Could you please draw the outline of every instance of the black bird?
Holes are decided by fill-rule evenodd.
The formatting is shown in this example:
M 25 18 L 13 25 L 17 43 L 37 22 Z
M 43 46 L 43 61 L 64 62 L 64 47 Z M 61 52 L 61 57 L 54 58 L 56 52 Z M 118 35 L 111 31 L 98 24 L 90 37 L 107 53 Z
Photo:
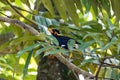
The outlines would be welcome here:
M 59 46 L 64 47 L 62 48 L 68 49 L 68 42 L 70 39 L 74 40 L 72 38 L 65 36 L 61 36 L 59 31 L 56 29 L 49 29 L 50 33 L 58 40 L 59 44 Z M 80 43 L 76 42 L 74 43 L 78 44 Z

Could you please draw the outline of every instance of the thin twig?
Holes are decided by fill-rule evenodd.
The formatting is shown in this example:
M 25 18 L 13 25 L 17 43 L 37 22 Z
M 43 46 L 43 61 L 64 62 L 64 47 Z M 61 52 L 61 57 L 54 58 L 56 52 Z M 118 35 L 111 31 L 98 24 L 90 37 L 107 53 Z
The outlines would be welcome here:
M 98 80 L 99 73 L 101 69 L 103 64 L 104 64 L 105 58 L 101 61 L 101 63 L 98 68 L 95 78 L 97 80 Z
M 107 63 L 103 63 L 105 64 L 102 66 L 109 67 L 116 68 L 120 69 L 120 66 L 118 66 L 111 64 Z
M 14 8 L 24 11 L 33 15 L 37 15 L 27 10 L 21 8 L 13 5 Z
M 11 17 L 5 14 L 0 11 L 0 15 L 1 14 L 9 18 Z
M 12 4 L 7 0 L 5 1 L 9 4 L 7 5 L 11 5 L 9 6 L 15 11 L 22 17 L 28 21 L 34 24 L 36 24 L 36 23 L 23 16 Z
M 100 65 L 96 74 L 95 79 L 98 80 L 99 73 L 101 69 L 103 64 L 104 64 L 104 60 L 105 61 L 107 57 L 106 58 L 107 49 L 105 55 L 104 53 L 104 58 L 102 60 Z

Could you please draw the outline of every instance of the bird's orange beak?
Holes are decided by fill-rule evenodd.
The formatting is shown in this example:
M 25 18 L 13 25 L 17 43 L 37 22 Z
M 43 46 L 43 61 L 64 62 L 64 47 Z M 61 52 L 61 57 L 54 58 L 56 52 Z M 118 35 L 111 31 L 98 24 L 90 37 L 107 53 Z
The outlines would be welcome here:
M 57 31 L 53 31 L 53 29 L 49 28 L 48 27 L 49 32 L 53 35 L 55 35 L 59 36 L 60 35 Z

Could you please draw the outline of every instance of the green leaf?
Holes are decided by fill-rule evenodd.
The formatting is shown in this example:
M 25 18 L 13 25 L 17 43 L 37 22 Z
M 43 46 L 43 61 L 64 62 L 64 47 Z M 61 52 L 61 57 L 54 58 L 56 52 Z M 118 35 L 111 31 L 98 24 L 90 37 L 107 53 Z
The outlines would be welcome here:
M 41 40 L 44 38 L 45 38 L 45 34 L 41 34 L 37 36 L 31 35 L 29 35 L 17 38 L 11 41 L 11 44 L 13 44 L 17 45 L 21 43 L 21 42 L 28 41 Z
M 9 65 L 5 63 L 1 63 L 0 61 L 0 66 L 7 68 L 13 71 L 15 70 Z
M 110 10 L 110 4 L 109 0 L 100 0 L 101 4 L 104 9 L 105 11 L 106 9 L 106 11 L 110 18 L 111 14 L 111 10 L 110 12 L 111 8 Z
M 74 50 L 75 44 L 76 44 L 75 40 L 71 39 L 70 39 L 67 44 L 67 45 L 70 50 Z
M 64 0 L 68 13 L 72 19 L 73 23 L 77 26 L 81 25 L 80 24 L 79 17 L 76 11 L 76 8 L 74 4 L 74 0 Z
M 27 47 L 22 50 L 21 50 L 17 53 L 17 57 L 19 57 L 24 53 L 28 51 L 30 51 L 35 48 L 43 44 L 44 43 L 37 43 L 33 45 Z
M 56 54 L 61 52 L 60 51 L 59 49 L 54 49 L 56 50 L 52 50 L 45 52 L 44 56 Z
M 61 17 L 66 21 L 67 21 L 66 8 L 66 7 L 63 0 L 53 0 L 54 3 Z
M 28 65 L 29 67 L 30 60 L 32 56 L 33 50 L 31 50 L 30 53 L 29 53 L 26 61 L 25 64 L 23 71 L 23 80 L 24 80 L 28 70 Z
M 30 8 L 30 5 L 29 0 L 21 0 L 23 4 L 24 3 L 25 4 Z
M 105 76 L 106 68 L 107 67 L 101 67 L 99 74 L 99 77 L 101 77 Z
M 70 51 L 62 48 L 60 49 L 60 53 L 61 53 L 68 56 L 70 52 L 68 52 Z
M 91 0 L 82 0 L 83 3 L 86 9 L 86 13 L 88 13 L 90 9 L 91 5 Z
M 83 15 L 83 7 L 81 1 L 82 0 L 74 0 L 78 9 L 82 12 Z
M 120 78 L 120 72 L 118 72 L 118 73 L 115 80 L 119 80 Z
M 41 16 L 35 16 L 35 20 L 39 23 L 38 24 L 42 25 L 47 26 L 47 23 L 45 22 L 46 18 Z
M 38 24 L 38 28 L 41 29 L 39 30 L 46 33 L 47 31 L 46 32 L 47 27 L 51 26 L 52 25 L 59 26 L 59 22 L 54 19 L 44 18 L 46 17 L 40 16 L 35 16 L 35 19 Z
M 119 6 L 120 2 L 119 0 L 111 0 L 112 8 L 116 17 L 116 20 L 119 21 L 120 19 L 120 4 Z
M 42 2 L 44 5 L 52 15 L 54 15 L 54 11 L 51 0 L 42 0 Z
M 89 59 L 83 60 L 80 66 L 83 66 L 84 64 L 91 63 L 96 60 L 95 58 L 91 58 Z
M 11 2 L 15 2 L 15 0 L 10 0 Z
M 10 41 L 9 41 L 5 43 L 1 45 L 0 46 L 0 51 L 6 48 L 7 48 L 10 43 Z
M 107 19 L 106 19 L 109 26 L 110 30 L 113 30 L 115 27 L 112 23 L 108 17 Z
M 102 27 L 102 25 L 96 21 L 89 21 L 84 23 L 83 22 L 82 26 L 89 25 L 90 28 L 84 28 L 84 30 L 87 29 L 86 31 L 89 30 L 91 32 L 95 32 L 99 33 L 97 32 L 102 33 L 103 32 Z
M 36 57 L 41 53 L 50 49 L 52 49 L 56 46 L 47 46 L 45 47 L 40 49 L 36 51 L 35 56 Z
M 49 39 L 53 42 L 51 43 L 57 46 L 59 45 L 59 44 L 58 40 L 53 36 L 49 35 L 48 34 L 48 39 Z
M 22 36 L 23 34 L 22 28 L 18 27 L 14 25 L 11 26 L 13 27 L 11 27 L 14 34 L 18 37 Z
M 94 43 L 95 41 L 94 40 L 92 41 L 81 43 L 81 44 L 78 49 L 82 51 L 83 51 L 90 46 L 90 45 Z
M 99 38 L 97 37 L 95 37 L 101 35 L 101 33 L 94 33 L 96 32 L 92 33 L 92 32 L 87 34 L 82 38 L 85 39 L 88 37 L 91 37 L 95 39 L 97 42 Z M 103 34 L 103 36 L 104 36 L 104 35 Z
M 41 3 L 41 0 L 36 0 L 36 10 L 38 11 L 39 8 Z
M 0 7 L 2 7 L 3 3 L 5 5 L 7 5 L 7 2 L 4 0 L 0 0 L 0 4 L 1 2 L 2 4 Z
M 96 4 L 98 4 L 97 0 L 92 0 L 92 3 L 91 3 L 94 13 L 96 16 L 94 17 L 98 16 L 98 5 Z
M 117 48 L 117 53 L 120 54 L 120 43 L 118 43 Z
M 1 4 L 0 8 L 1 10 L 1 8 L 6 6 L 5 5 L 3 2 L 0 2 L 0 6 Z
M 105 32 L 108 37 L 111 38 L 112 38 L 112 34 L 113 30 L 108 30 Z
M 110 78 L 111 78 L 112 70 L 109 66 L 108 68 L 105 69 L 107 69 L 105 75 L 105 77 Z
M 103 47 L 102 46 L 101 50 L 105 50 L 109 48 L 111 46 L 117 42 L 118 38 L 117 37 L 113 37 L 111 41 Z
M 15 4 L 18 6 L 22 6 L 21 7 L 23 6 L 21 0 L 15 0 Z
M 112 69 L 111 75 L 111 79 L 112 79 L 119 80 L 117 79 L 116 78 L 117 73 L 115 69 Z
M 6 63 L 6 59 L 2 57 L 0 57 L 0 61 Z
M 59 26 L 60 26 L 58 21 L 54 19 L 51 19 L 52 25 Z M 50 26 L 50 25 L 49 24 L 49 26 Z

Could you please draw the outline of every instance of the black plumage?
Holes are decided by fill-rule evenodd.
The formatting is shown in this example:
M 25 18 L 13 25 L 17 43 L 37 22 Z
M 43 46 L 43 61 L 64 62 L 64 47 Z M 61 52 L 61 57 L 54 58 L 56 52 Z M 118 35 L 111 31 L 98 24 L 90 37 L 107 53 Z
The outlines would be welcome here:
M 73 39 L 65 36 L 60 36 L 54 35 L 54 37 L 58 40 L 59 44 L 59 46 L 64 47 L 62 48 L 68 49 L 68 45 L 67 44 L 70 39 Z
M 61 46 L 63 48 L 68 49 L 68 42 L 70 39 L 73 40 L 72 38 L 65 36 L 61 36 L 59 31 L 56 29 L 52 29 L 51 33 L 58 41 L 59 42 L 59 46 Z M 76 42 L 74 43 L 78 44 L 80 43 Z

